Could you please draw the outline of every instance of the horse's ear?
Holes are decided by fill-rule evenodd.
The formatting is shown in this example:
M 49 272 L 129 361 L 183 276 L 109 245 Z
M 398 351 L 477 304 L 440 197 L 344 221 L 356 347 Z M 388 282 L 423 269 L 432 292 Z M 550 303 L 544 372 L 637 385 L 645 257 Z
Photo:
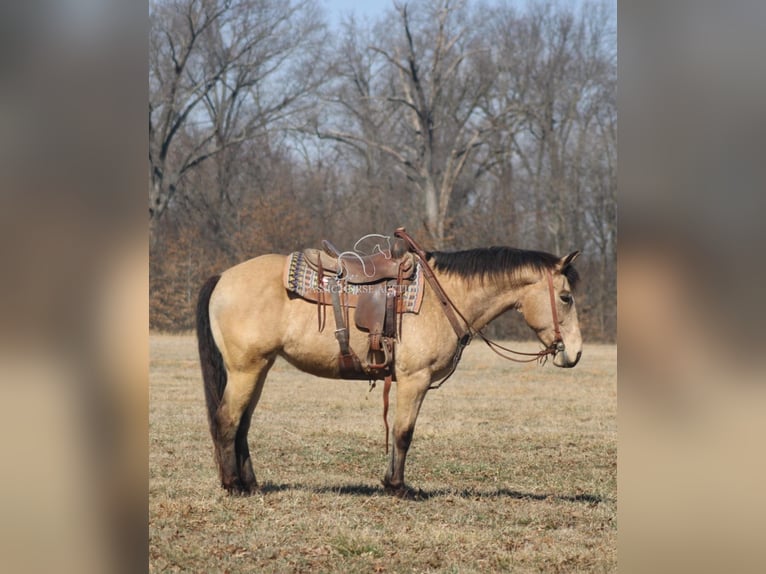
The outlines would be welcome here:
M 579 250 L 577 250 L 564 257 L 561 258 L 558 263 L 558 269 L 562 270 L 571 265 L 581 253 Z

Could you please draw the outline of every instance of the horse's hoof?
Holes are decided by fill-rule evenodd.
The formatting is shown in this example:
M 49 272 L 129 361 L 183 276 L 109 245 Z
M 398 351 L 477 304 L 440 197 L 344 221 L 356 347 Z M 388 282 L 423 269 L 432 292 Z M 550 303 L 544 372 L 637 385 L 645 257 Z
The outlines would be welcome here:
M 254 478 L 250 480 L 246 480 L 242 481 L 242 495 L 250 495 L 262 492 L 261 491 L 260 487 Z
M 421 491 L 413 489 L 403 484 L 398 486 L 391 485 L 383 482 L 385 493 L 400 499 L 413 501 L 422 499 Z
M 222 486 L 227 492 L 230 496 L 249 496 L 259 489 L 257 484 L 243 484 L 239 479 L 235 479 L 235 480 L 228 484 L 223 484 Z
M 418 501 L 423 500 L 423 498 L 420 490 L 416 490 L 405 486 L 398 490 L 398 491 L 393 495 L 402 500 L 413 501 Z

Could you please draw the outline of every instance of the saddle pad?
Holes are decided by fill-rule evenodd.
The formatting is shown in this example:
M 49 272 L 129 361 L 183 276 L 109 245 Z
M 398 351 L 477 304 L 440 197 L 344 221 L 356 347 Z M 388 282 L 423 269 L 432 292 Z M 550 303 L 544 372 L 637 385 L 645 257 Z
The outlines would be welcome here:
M 309 266 L 303 252 L 295 252 L 288 255 L 283 276 L 283 284 L 287 290 L 295 293 L 303 298 L 317 303 L 319 292 L 317 272 Z M 415 272 L 410 280 L 404 282 L 401 288 L 400 300 L 403 312 L 418 313 L 421 306 L 423 294 L 423 275 L 419 261 L 416 265 Z M 363 285 L 350 284 L 343 282 L 342 287 L 347 296 L 344 301 L 349 307 L 355 307 L 358 296 L 370 288 L 370 285 Z M 328 290 L 324 296 L 325 303 L 330 304 L 331 294 Z

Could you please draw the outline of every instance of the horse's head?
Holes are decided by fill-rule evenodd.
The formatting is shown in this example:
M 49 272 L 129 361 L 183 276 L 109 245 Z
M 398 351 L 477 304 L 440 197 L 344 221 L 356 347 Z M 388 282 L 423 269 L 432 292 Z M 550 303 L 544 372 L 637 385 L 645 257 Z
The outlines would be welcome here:
M 571 368 L 577 364 L 581 356 L 582 342 L 573 292 L 577 279 L 577 273 L 571 265 L 580 253 L 576 251 L 559 260 L 550 273 L 543 273 L 538 281 L 528 287 L 517 304 L 517 308 L 523 315 L 527 323 L 535 332 L 540 341 L 547 347 L 555 349 L 553 362 L 556 366 Z M 558 330 L 556 327 L 555 318 L 558 323 Z

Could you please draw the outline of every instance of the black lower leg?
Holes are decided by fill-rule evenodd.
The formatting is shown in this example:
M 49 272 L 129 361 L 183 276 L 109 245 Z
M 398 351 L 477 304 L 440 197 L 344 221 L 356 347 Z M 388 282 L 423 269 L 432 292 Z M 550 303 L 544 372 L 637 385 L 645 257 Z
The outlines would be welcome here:
M 257 481 L 252 466 L 247 439 L 247 429 L 243 433 L 241 428 L 235 440 L 236 460 L 238 473 L 243 489 L 248 492 L 252 492 L 257 486 Z
M 406 488 L 404 480 L 404 471 L 406 458 L 408 450 L 411 444 L 414 428 L 410 428 L 400 432 L 395 432 L 395 442 L 389 467 L 385 476 L 383 483 L 387 491 L 392 491 L 397 493 L 401 490 Z

